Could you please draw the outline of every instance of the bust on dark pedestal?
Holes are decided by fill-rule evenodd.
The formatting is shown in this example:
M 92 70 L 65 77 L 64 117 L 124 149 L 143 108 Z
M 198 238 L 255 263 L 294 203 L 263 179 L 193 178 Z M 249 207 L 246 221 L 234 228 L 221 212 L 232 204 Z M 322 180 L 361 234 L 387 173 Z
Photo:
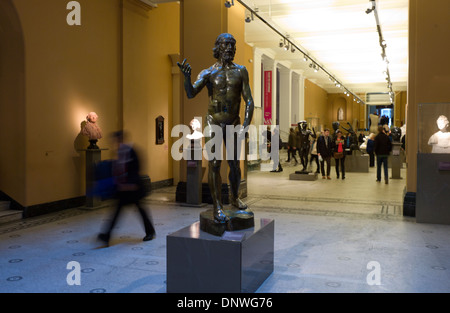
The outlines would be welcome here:
M 86 117 L 86 123 L 82 130 L 81 129 L 81 134 L 88 137 L 90 144 L 85 151 L 86 151 L 86 207 L 94 207 L 99 205 L 100 201 L 99 197 L 95 196 L 93 192 L 95 185 L 95 168 L 97 164 L 101 161 L 101 151 L 106 149 L 100 149 L 97 144 L 98 140 L 102 138 L 102 132 L 100 128 L 97 123 L 98 115 L 94 112 L 90 112 Z
M 91 112 L 87 115 L 86 120 L 86 124 L 82 130 L 81 133 L 89 138 L 90 145 L 86 148 L 89 149 L 100 149 L 97 145 L 98 140 L 102 138 L 102 132 L 100 128 L 97 123 L 98 117 L 98 116 L 95 112 Z

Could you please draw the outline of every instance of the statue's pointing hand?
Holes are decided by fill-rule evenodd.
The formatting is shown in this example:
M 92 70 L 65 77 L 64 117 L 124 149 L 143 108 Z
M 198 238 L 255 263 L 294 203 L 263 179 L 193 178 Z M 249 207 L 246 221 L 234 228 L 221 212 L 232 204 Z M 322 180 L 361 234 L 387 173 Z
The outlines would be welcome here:
M 181 71 L 184 75 L 186 77 L 190 77 L 191 75 L 191 68 L 189 64 L 190 63 L 186 63 L 187 59 L 184 59 L 182 63 L 177 62 L 177 64 Z

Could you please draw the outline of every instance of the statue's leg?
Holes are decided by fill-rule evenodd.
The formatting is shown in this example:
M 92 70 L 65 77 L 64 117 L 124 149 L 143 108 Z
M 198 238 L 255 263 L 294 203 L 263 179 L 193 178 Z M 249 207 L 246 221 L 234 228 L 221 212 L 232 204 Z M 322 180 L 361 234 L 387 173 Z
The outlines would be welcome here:
M 304 149 L 302 147 L 301 156 L 301 160 L 303 168 L 302 171 L 305 171 L 307 166 L 307 156 Z
M 221 173 L 220 175 L 221 160 L 217 160 L 214 156 L 216 145 L 211 146 L 211 154 L 208 158 L 209 162 L 208 169 L 208 183 L 211 195 L 213 202 L 213 213 L 215 221 L 219 223 L 224 223 L 228 221 L 228 217 L 224 214 L 223 210 L 221 188 L 222 184 Z M 209 128 L 205 128 L 205 143 L 208 144 L 211 139 L 215 138 L 218 134 L 217 135 L 211 127 L 217 125 L 211 116 L 207 115 L 205 120 L 208 127 Z
M 241 142 L 238 138 L 237 134 L 233 134 L 233 138 L 224 138 L 225 145 L 230 144 L 230 140 L 232 140 L 234 154 L 226 157 L 232 158 L 228 160 L 229 169 L 229 173 L 230 194 L 230 201 L 232 205 L 235 209 L 238 209 L 237 213 L 254 214 L 247 210 L 248 206 L 239 198 L 239 188 L 241 180 L 241 176 L 240 161 L 238 155 L 238 145 L 240 148 Z
M 309 153 L 309 147 L 305 152 L 305 169 L 306 171 L 308 166 L 309 160 L 309 155 L 308 151 Z
M 224 213 L 221 198 L 222 194 L 221 193 L 221 189 L 222 181 L 220 173 L 221 161 L 213 159 L 215 160 L 209 161 L 208 182 L 213 203 L 213 213 L 215 221 L 221 223 L 228 221 L 227 217 Z

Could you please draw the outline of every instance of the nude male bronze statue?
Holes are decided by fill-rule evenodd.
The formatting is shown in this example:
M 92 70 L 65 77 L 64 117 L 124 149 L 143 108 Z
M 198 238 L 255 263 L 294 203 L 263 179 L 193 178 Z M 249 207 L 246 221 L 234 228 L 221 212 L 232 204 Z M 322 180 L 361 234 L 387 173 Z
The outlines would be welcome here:
M 240 109 L 241 96 L 245 103 L 245 115 L 241 130 L 241 134 L 245 127 L 249 126 L 253 116 L 254 104 L 249 83 L 248 73 L 246 67 L 233 63 L 236 50 L 236 41 L 231 34 L 225 33 L 217 37 L 213 51 L 214 57 L 218 60 L 214 65 L 200 72 L 196 80 L 192 85 L 191 78 L 191 68 L 185 59 L 181 64 L 177 63 L 184 76 L 184 86 L 188 98 L 194 98 L 203 88 L 207 87 L 209 98 L 208 108 L 205 121 L 207 126 L 219 126 L 222 130 L 223 140 L 226 144 L 226 126 L 230 125 L 234 127 L 241 124 L 239 113 Z M 224 214 L 221 196 L 221 187 L 222 181 L 220 173 L 221 160 L 215 158 L 209 161 L 208 183 L 213 201 L 213 210 L 214 220 L 219 223 L 225 223 L 230 219 Z M 232 207 L 238 210 L 237 212 L 245 214 L 253 214 L 238 196 L 239 186 L 241 179 L 241 171 L 236 154 L 233 159 L 228 160 L 231 201 Z M 211 140 L 212 133 L 205 132 L 205 142 Z M 234 143 L 236 153 L 237 137 L 235 134 Z M 206 126 L 205 130 L 210 129 Z

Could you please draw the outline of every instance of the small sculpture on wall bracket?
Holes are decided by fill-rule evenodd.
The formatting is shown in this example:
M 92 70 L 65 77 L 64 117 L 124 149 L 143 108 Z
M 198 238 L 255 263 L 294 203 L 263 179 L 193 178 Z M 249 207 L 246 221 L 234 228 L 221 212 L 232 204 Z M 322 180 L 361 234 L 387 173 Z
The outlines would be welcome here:
M 102 138 L 102 133 L 101 129 L 98 125 L 97 123 L 98 119 L 98 115 L 94 112 L 90 112 L 86 117 L 86 123 L 81 132 L 83 136 L 84 135 L 88 137 L 90 144 L 87 148 L 88 149 L 100 149 L 97 145 L 97 141 Z
M 156 136 L 156 144 L 159 145 L 164 143 L 164 117 L 162 116 L 158 116 L 155 120 L 155 124 L 156 128 L 155 132 Z

